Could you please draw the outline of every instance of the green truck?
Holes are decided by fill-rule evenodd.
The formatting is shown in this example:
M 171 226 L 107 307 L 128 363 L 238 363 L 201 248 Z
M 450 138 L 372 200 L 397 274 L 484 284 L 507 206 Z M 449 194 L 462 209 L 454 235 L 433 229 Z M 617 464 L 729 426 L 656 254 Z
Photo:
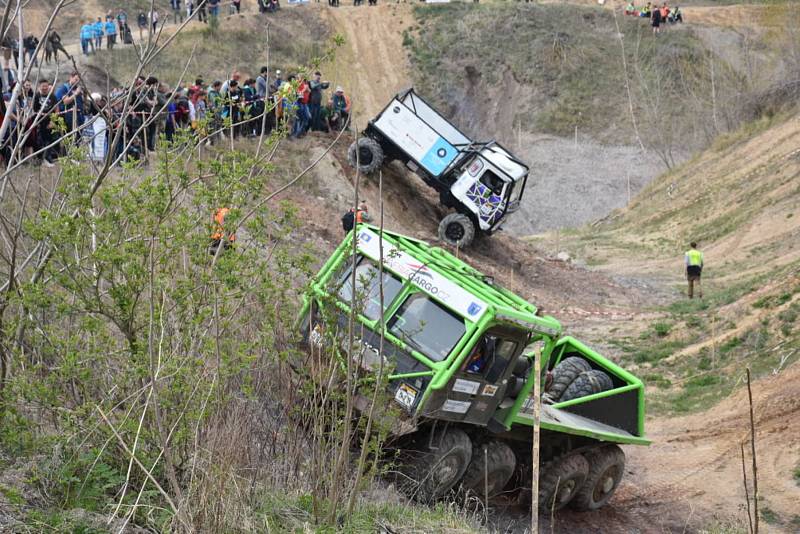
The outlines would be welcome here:
M 411 493 L 419 500 L 434 500 L 458 489 L 487 497 L 531 488 L 533 425 L 533 354 L 541 352 L 542 376 L 539 505 L 545 509 L 559 509 L 568 504 L 582 510 L 598 509 L 610 499 L 623 476 L 625 457 L 620 444 L 648 445 L 644 430 L 644 386 L 640 380 L 573 337 L 564 335 L 557 319 L 539 314 L 536 307 L 444 250 L 412 238 L 360 224 L 346 237 L 313 280 L 298 323 L 306 347 L 343 346 L 341 332 L 347 332 L 351 304 L 356 308 L 355 319 L 359 350 L 348 351 L 365 374 L 387 371 L 389 404 L 379 406 L 380 416 L 389 419 L 391 444 L 401 450 L 402 469 L 413 482 Z M 363 411 L 369 404 L 369 393 L 359 393 L 354 405 Z M 338 353 L 346 363 L 347 349 Z

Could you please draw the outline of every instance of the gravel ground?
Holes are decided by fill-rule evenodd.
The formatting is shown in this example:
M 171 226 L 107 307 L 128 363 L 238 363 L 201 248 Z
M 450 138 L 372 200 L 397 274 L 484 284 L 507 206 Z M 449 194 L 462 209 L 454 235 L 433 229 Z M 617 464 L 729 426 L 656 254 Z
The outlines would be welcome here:
M 576 227 L 603 217 L 616 208 L 624 207 L 629 201 L 628 184 L 629 180 L 631 198 L 650 181 L 666 169 L 655 154 L 643 154 L 638 147 L 605 145 L 579 138 L 577 147 L 574 140 L 547 136 L 523 134 L 522 142 L 510 147 L 521 159 L 529 164 L 531 169 L 520 212 L 511 217 L 504 229 L 513 235 L 522 236 L 559 228 Z

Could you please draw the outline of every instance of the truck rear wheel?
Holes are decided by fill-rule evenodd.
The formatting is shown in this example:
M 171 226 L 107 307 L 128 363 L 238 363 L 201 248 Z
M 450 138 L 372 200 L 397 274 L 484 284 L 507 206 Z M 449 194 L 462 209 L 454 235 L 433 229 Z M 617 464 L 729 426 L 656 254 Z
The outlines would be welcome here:
M 516 467 L 516 457 L 512 449 L 502 441 L 493 440 L 480 444 L 476 444 L 473 448 L 472 459 L 463 477 L 462 482 L 465 490 L 472 492 L 482 497 L 487 497 L 486 490 L 488 480 L 488 497 L 494 496 L 501 492 L 513 475 Z
M 589 371 L 582 372 L 566 389 L 558 402 L 562 402 L 583 397 L 612 389 L 613 383 L 609 376 L 603 371 L 594 369 Z
M 589 462 L 580 454 L 573 454 L 557 461 L 544 469 L 539 482 L 539 496 L 538 501 L 540 509 L 544 511 L 559 510 L 569 503 L 584 485 L 590 470 Z
M 440 240 L 452 246 L 463 248 L 469 246 L 474 238 L 475 232 L 475 228 L 470 218 L 465 215 L 458 213 L 451 213 L 442 219 L 439 225 L 438 232 Z
M 557 364 L 553 370 L 552 377 L 552 383 L 546 392 L 553 401 L 558 401 L 564 392 L 581 373 L 591 370 L 591 366 L 586 359 L 576 356 L 571 356 L 563 359 Z
M 625 457 L 624 453 L 618 445 L 608 445 L 585 453 L 589 464 L 589 473 L 585 483 L 579 491 L 570 505 L 576 509 L 585 511 L 590 510 L 595 510 L 605 505 L 611 498 L 619 484 L 624 473 Z
M 460 429 L 449 429 L 442 435 L 434 437 L 430 448 L 420 451 L 409 467 L 411 476 L 417 484 L 411 495 L 417 500 L 424 502 L 433 501 L 446 495 L 461 479 L 468 467 L 472 457 L 472 443 L 468 435 Z
M 348 150 L 348 161 L 353 168 L 357 168 L 362 174 L 371 174 L 378 170 L 383 163 L 384 153 L 380 144 L 375 140 L 368 137 L 361 137 L 351 144 Z

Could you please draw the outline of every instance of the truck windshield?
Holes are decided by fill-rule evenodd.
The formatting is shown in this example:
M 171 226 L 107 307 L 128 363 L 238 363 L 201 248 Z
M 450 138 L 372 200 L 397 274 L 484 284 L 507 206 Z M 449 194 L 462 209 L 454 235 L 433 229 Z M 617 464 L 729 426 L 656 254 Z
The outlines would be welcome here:
M 409 296 L 390 320 L 388 324 L 389 331 L 406 342 L 431 360 L 438 362 L 446 359 L 456 344 L 465 333 L 466 328 L 463 320 L 422 293 L 416 293 Z
M 377 266 L 362 256 L 356 266 L 355 292 L 357 307 L 362 306 L 360 313 L 369 319 L 374 321 L 380 318 L 382 314 L 380 307 L 380 274 Z M 383 279 L 384 305 L 386 309 L 401 290 L 402 282 L 389 272 L 384 271 Z M 341 301 L 349 305 L 353 299 L 352 268 L 348 268 L 341 278 L 341 286 L 338 292 L 338 296 Z

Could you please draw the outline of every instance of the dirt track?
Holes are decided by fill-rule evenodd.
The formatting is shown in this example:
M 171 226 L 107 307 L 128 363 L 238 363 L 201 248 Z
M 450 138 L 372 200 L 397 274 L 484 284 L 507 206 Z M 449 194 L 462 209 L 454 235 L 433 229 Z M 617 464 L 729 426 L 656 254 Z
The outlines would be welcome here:
M 655 442 L 648 448 L 628 447 L 629 472 L 611 506 L 595 514 L 564 512 L 556 516 L 555 532 L 693 532 L 718 520 L 745 524 L 739 443 L 747 436 L 748 418 L 745 391 L 741 390 L 705 413 L 676 418 L 650 419 L 647 424 L 649 437 Z M 597 333 L 621 326 L 634 330 L 651 319 L 647 308 L 675 297 L 669 290 L 651 280 L 619 279 L 543 259 L 538 252 L 505 234 L 486 241 L 481 252 L 469 252 L 469 261 L 555 315 L 569 327 Z M 401 43 L 403 29 L 411 25 L 411 14 L 405 6 L 384 5 L 374 8 L 323 10 L 332 29 L 343 34 L 348 41 L 340 60 L 349 65 L 347 81 L 362 119 L 378 112 L 392 94 L 409 83 L 407 61 Z M 797 365 L 775 376 L 758 381 L 753 386 L 757 413 L 759 468 L 762 503 L 789 521 L 799 510 L 800 493 L 791 476 L 800 451 L 800 369 Z M 385 171 L 386 226 L 431 240 L 440 211 L 433 196 L 424 185 L 398 168 Z M 329 167 L 318 175 L 319 183 L 345 207 L 352 193 L 344 160 L 344 147 L 339 147 Z M 506 509 L 497 519 L 497 527 L 523 533 L 527 514 Z M 360 195 L 375 208 L 379 201 L 375 182 L 363 182 Z M 734 24 L 740 10 L 731 8 L 713 22 Z M 664 280 L 666 265 L 655 265 L 642 271 Z M 782 527 L 766 525 L 768 532 L 792 531 L 788 522 Z M 700 7 L 694 15 L 700 20 L 705 15 Z
M 351 97 L 356 121 L 359 128 L 384 107 L 392 95 L 409 85 L 409 63 L 402 44 L 402 33 L 413 21 L 409 5 L 384 4 L 371 7 L 353 7 L 342 4 L 340 8 L 322 10 L 324 20 L 333 28 L 334 32 L 344 34 L 346 41 L 345 49 L 339 53 L 333 66 L 335 83 L 342 85 Z

